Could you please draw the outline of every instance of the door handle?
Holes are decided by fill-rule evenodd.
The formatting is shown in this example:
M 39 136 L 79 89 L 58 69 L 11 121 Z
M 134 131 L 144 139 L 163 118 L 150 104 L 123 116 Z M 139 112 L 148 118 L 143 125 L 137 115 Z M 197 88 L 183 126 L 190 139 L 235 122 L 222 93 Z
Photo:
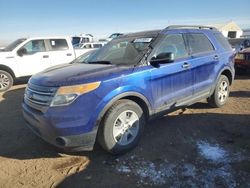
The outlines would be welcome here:
M 183 66 L 181 67 L 186 69 L 190 67 L 190 64 L 186 62 L 182 65 Z
M 217 55 L 216 55 L 212 58 L 216 61 L 220 60 L 219 59 L 219 56 Z
M 43 55 L 43 58 L 49 58 L 49 55 Z
M 69 56 L 72 56 L 72 53 L 68 53 L 65 55 Z

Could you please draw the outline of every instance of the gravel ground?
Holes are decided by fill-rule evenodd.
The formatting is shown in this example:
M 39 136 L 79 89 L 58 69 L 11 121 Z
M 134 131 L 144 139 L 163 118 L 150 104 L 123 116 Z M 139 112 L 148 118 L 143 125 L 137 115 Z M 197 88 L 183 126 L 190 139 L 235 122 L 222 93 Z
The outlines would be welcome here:
M 93 152 L 67 153 L 62 153 L 33 134 L 25 125 L 21 111 L 21 105 L 25 84 L 16 85 L 10 91 L 0 94 L 0 170 L 0 187 L 116 187 L 250 187 L 250 75 L 237 76 L 233 85 L 229 101 L 222 109 L 210 108 L 204 100 L 184 110 L 179 110 L 148 123 L 140 143 L 134 150 L 122 156 L 111 156 L 105 152 L 97 145 Z

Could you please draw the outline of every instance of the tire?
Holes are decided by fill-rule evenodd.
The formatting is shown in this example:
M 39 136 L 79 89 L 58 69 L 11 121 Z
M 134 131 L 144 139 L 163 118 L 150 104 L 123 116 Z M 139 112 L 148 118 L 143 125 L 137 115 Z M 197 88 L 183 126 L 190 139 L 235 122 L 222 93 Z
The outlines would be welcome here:
M 138 143 L 141 136 L 143 132 L 145 123 L 145 117 L 141 108 L 138 104 L 130 100 L 123 99 L 114 103 L 110 108 L 105 115 L 100 128 L 98 132 L 98 142 L 102 147 L 105 150 L 113 154 L 121 154 L 126 152 L 130 150 L 135 147 Z
M 4 92 L 11 88 L 13 84 L 13 78 L 10 73 L 7 72 L 3 70 L 0 70 L 0 92 Z
M 220 108 L 225 105 L 229 96 L 230 88 L 230 84 L 228 79 L 227 76 L 223 75 L 221 75 L 216 85 L 214 92 L 207 100 L 210 106 L 218 108 Z

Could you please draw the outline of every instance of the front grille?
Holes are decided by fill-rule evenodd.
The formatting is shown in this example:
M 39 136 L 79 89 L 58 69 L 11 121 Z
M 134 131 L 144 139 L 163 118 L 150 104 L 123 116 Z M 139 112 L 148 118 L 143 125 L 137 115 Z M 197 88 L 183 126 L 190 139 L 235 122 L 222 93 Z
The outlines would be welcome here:
M 57 88 L 53 87 L 49 87 L 39 86 L 32 84 L 29 83 L 25 91 L 24 99 L 29 102 L 36 105 L 45 106 L 49 106 L 56 92 Z
M 249 62 L 250 62 L 250 54 L 245 54 L 245 60 Z

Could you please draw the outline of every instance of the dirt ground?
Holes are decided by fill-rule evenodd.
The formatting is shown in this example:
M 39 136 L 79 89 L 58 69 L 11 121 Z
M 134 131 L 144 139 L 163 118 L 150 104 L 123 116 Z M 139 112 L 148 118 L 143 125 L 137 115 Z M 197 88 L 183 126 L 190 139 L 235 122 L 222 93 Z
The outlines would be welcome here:
M 21 105 L 25 84 L 17 85 L 7 92 L 0 95 L 0 187 L 124 187 L 250 187 L 250 74 L 238 76 L 233 85 L 229 100 L 225 107 L 218 109 L 210 108 L 204 100 L 183 111 L 179 110 L 163 117 L 149 122 L 138 147 L 123 156 L 111 156 L 105 152 L 97 145 L 93 151 L 70 154 L 61 153 L 56 149 L 43 141 L 31 132 L 25 125 L 21 111 Z

